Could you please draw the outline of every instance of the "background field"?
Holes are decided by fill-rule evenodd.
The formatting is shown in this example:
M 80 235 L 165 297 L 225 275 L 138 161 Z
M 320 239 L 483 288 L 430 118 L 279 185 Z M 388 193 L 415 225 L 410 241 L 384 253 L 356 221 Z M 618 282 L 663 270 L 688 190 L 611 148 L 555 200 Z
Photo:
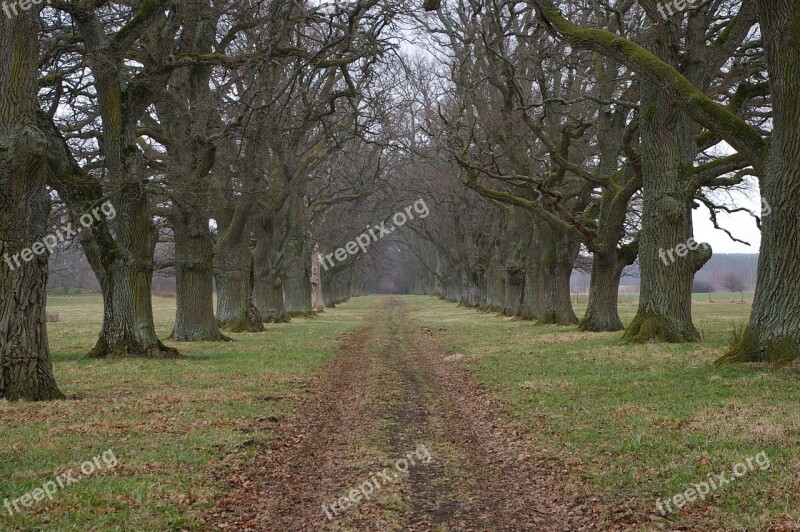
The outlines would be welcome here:
M 663 523 L 669 529 L 702 521 L 726 528 L 774 529 L 800 517 L 800 455 L 799 372 L 794 368 L 779 370 L 756 366 L 714 368 L 711 363 L 720 354 L 733 327 L 746 321 L 750 305 L 730 302 L 707 303 L 707 296 L 698 296 L 694 317 L 706 340 L 701 345 L 623 345 L 618 334 L 581 334 L 570 328 L 538 326 L 465 309 L 428 297 L 408 297 L 412 319 L 433 331 L 450 353 L 464 353 L 466 366 L 508 403 L 509 410 L 531 439 L 532 453 L 556 458 L 570 470 L 570 491 L 634 517 L 655 513 L 655 498 L 665 499 L 764 450 L 773 464 L 767 471 L 754 470 L 704 501 L 692 503 Z M 0 497 L 17 497 L 110 448 L 121 461 L 117 469 L 99 472 L 15 517 L 0 512 L 0 529 L 79 530 L 135 530 L 202 529 L 199 516 L 226 487 L 221 479 L 233 461 L 247 461 L 265 440 L 275 437 L 274 420 L 291 413 L 290 397 L 307 391 L 309 372 L 337 353 L 345 333 L 355 330 L 379 302 L 379 296 L 357 298 L 316 318 L 269 326 L 262 335 L 237 335 L 234 344 L 182 344 L 187 361 L 86 361 L 81 358 L 92 346 L 100 324 L 101 302 L 97 296 L 50 297 L 49 311 L 59 314 L 60 321 L 49 325 L 56 377 L 71 400 L 44 404 L 0 404 Z M 155 313 L 160 336 L 168 336 L 174 314 L 174 299 L 155 298 Z M 624 322 L 632 317 L 636 305 L 626 299 L 621 306 Z M 713 294 L 715 301 L 738 300 L 739 295 Z

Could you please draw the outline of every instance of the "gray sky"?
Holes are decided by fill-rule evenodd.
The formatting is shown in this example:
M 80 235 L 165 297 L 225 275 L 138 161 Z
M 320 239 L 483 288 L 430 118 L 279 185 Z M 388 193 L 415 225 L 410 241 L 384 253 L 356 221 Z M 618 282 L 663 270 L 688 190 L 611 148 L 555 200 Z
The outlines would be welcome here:
M 733 241 L 723 232 L 715 229 L 709 217 L 707 210 L 704 206 L 694 212 L 695 237 L 698 242 L 708 242 L 715 253 L 758 253 L 761 236 L 754 219 L 746 213 L 739 213 L 732 215 L 725 213 L 718 213 L 718 224 L 727 229 L 737 238 L 749 242 L 752 246 L 746 246 Z M 746 193 L 736 192 L 731 193 L 733 200 L 732 204 L 738 207 L 746 207 L 759 214 L 761 207 L 761 201 L 758 189 L 754 186 L 752 190 Z

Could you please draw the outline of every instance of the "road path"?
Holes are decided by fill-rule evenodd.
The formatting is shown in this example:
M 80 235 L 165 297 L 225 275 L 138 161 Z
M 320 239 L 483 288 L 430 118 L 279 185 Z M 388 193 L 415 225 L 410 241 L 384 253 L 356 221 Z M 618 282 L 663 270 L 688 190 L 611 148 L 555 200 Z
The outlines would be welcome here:
M 303 398 L 295 416 L 279 425 L 277 437 L 249 464 L 227 477 L 233 492 L 206 516 L 210 527 L 225 530 L 319 531 L 324 530 L 470 531 L 475 530 L 590 530 L 607 529 L 587 505 L 579 504 L 562 493 L 561 468 L 536 458 L 522 437 L 502 418 L 501 409 L 489 392 L 474 383 L 457 358 L 449 357 L 437 346 L 432 331 L 418 327 L 409 320 L 406 304 L 401 298 L 386 298 L 361 330 L 347 337 L 341 354 L 320 373 Z

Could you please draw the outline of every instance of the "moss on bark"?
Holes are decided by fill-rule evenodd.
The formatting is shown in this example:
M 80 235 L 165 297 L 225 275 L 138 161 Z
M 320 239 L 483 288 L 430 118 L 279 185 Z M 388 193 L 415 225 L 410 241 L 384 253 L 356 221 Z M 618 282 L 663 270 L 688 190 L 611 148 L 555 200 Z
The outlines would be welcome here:
M 747 327 L 742 332 L 733 332 L 731 344 L 726 353 L 715 361 L 716 366 L 741 363 L 764 362 L 771 364 L 776 367 L 782 367 L 789 364 L 800 357 L 800 352 L 791 338 L 786 337 L 775 339 L 768 339 L 762 340 L 758 333 Z
M 623 336 L 624 340 L 631 343 L 644 343 L 655 340 L 662 342 L 672 343 L 695 342 L 701 340 L 697 331 L 683 330 L 678 327 L 663 316 L 650 314 L 637 314 Z

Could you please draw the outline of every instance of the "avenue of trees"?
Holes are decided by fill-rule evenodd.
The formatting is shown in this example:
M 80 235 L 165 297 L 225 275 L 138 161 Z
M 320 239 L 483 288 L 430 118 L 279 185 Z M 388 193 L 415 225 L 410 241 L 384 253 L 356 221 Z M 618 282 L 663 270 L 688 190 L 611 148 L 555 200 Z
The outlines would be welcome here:
M 800 353 L 800 258 L 797 244 L 800 208 L 795 189 L 800 178 L 800 3 L 795 0 L 705 0 L 664 19 L 655 0 L 446 0 L 442 2 L 360 0 L 322 9 L 302 0 L 237 1 L 183 0 L 54 0 L 0 21 L 0 151 L 0 256 L 17 254 L 108 201 L 118 215 L 98 222 L 61 248 L 81 248 L 99 284 L 105 311 L 92 357 L 181 357 L 180 349 L 166 346 L 155 334 L 151 294 L 154 273 L 168 270 L 176 279 L 176 317 L 170 341 L 229 341 L 228 333 L 264 333 L 264 323 L 284 323 L 331 307 L 361 292 L 386 290 L 435 295 L 460 304 L 540 323 L 573 326 L 587 332 L 618 331 L 626 341 L 698 342 L 691 310 L 694 275 L 712 256 L 709 244 L 693 245 L 692 210 L 705 206 L 717 227 L 717 213 L 748 212 L 763 230 L 755 298 L 749 325 L 721 361 L 791 361 Z M 0 260 L 0 398 L 39 400 L 61 398 L 50 361 L 45 318 L 48 261 L 46 251 L 18 267 Z M 322 258 L 421 199 L 431 211 L 329 267 L 320 267 Z M 638 261 L 641 277 L 640 308 L 626 329 L 616 308 L 622 270 Z M 577 267 L 592 274 L 586 314 L 577 317 L 571 303 L 570 276 Z M 770 209 L 767 217 L 732 202 L 726 192 L 758 188 Z M 725 287 L 741 292 L 742 280 L 730 278 Z M 662 252 L 685 248 L 668 262 Z

